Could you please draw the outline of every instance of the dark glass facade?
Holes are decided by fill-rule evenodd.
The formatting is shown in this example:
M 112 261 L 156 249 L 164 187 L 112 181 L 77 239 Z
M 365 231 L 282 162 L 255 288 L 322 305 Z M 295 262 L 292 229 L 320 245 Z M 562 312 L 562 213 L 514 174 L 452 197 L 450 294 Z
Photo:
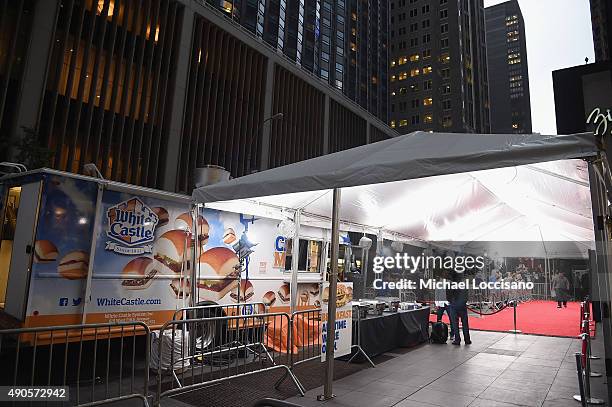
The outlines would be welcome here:
M 489 72 L 489 91 L 491 103 L 491 129 L 493 133 L 531 133 L 532 129 L 528 63 L 524 20 L 517 0 L 512 0 L 485 9 L 487 34 L 487 53 Z
M 490 129 L 484 12 L 483 0 L 390 0 L 390 86 L 390 125 L 403 134 L 418 130 L 431 131 L 488 133 Z
M 31 133 L 52 156 L 46 166 L 61 170 L 82 173 L 86 164 L 95 163 L 105 178 L 172 191 L 191 192 L 194 170 L 205 165 L 223 165 L 234 178 L 259 170 L 294 162 L 393 136 L 395 132 L 379 119 L 343 95 L 346 89 L 348 51 L 341 45 L 348 41 L 346 17 L 348 3 L 313 0 L 250 0 L 214 2 L 179 0 L 18 0 L 0 2 L 0 136 L 2 160 L 16 160 L 18 142 Z M 367 80 L 364 103 L 384 110 L 384 98 L 379 97 L 382 86 L 375 87 Z M 376 66 L 370 65 L 367 77 L 379 75 Z M 327 71 L 327 84 L 318 78 Z M 366 61 L 380 61 L 369 56 Z
M 304 69 L 340 91 L 383 121 L 387 121 L 388 107 L 388 25 L 389 13 L 387 0 L 251 0 L 229 1 L 207 0 L 209 4 L 223 11 L 226 17 L 231 18 Z M 264 21 L 259 30 L 258 21 Z
M 608 0 L 590 0 L 591 16 L 596 62 L 612 60 L 612 3 Z

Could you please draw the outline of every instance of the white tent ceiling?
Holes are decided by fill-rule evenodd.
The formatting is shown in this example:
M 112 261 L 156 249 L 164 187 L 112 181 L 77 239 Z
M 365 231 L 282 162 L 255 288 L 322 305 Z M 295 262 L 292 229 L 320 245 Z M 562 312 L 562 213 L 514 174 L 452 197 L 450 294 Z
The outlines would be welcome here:
M 269 191 L 285 192 L 295 190 L 305 191 L 229 202 L 211 205 L 260 215 L 281 217 L 280 208 L 303 209 L 302 224 L 329 227 L 332 202 L 332 187 L 343 186 L 340 218 L 344 223 L 343 230 L 382 231 L 386 237 L 398 240 L 445 241 L 459 242 L 466 249 L 470 246 L 482 248 L 475 242 L 540 242 L 528 246 L 537 251 L 544 250 L 548 256 L 584 256 L 594 238 L 587 164 L 583 160 L 573 158 L 593 155 L 596 148 L 587 136 L 565 136 L 559 137 L 532 135 L 528 136 L 480 135 L 481 140 L 497 137 L 497 146 L 488 143 L 489 152 L 481 149 L 476 152 L 457 148 L 455 156 L 446 151 L 447 161 L 432 157 L 426 161 L 407 156 L 403 163 L 396 160 L 397 150 L 409 151 L 400 145 L 410 141 L 410 136 L 397 137 L 405 141 L 393 144 L 385 142 L 368 145 L 373 154 L 389 159 L 355 169 L 362 177 L 349 177 L 343 165 L 354 166 L 358 157 L 367 159 L 362 147 L 324 157 L 336 156 L 337 166 L 329 169 L 334 177 L 320 171 L 315 159 L 305 168 L 302 162 L 196 190 L 193 195 L 209 202 L 215 197 L 244 196 L 246 190 Z M 453 173 L 461 169 L 496 167 L 496 157 L 503 163 L 511 157 L 522 166 Z M 400 173 L 425 174 L 449 174 L 397 181 Z M 415 143 L 422 149 L 433 148 L 418 136 Z M 312 191 L 314 185 L 328 186 L 323 189 Z M 466 142 L 474 143 L 473 135 L 468 135 Z M 292 184 L 279 187 L 281 179 Z M 321 165 L 329 167 L 333 162 L 321 161 Z M 437 135 L 426 134 L 434 141 Z M 525 155 L 516 155 L 517 150 L 523 151 Z M 562 158 L 556 161 L 544 162 L 553 158 Z M 362 184 L 376 179 L 378 183 Z M 453 135 L 460 139 L 467 135 Z M 429 155 L 421 150 L 420 156 Z M 305 170 L 318 173 L 309 175 Z

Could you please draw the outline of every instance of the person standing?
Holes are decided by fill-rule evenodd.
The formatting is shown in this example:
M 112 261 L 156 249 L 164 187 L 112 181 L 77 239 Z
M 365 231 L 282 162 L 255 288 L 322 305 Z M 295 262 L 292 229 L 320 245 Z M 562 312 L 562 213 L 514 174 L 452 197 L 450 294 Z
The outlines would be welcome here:
M 570 283 L 565 274 L 559 272 L 559 273 L 554 276 L 552 282 L 552 288 L 554 291 L 557 302 L 557 308 L 567 307 L 567 300 L 569 295 Z
M 459 321 L 461 321 L 465 344 L 468 345 L 472 343 L 470 337 L 467 307 L 468 292 L 467 288 L 459 288 L 451 290 L 451 292 L 447 294 L 447 298 L 450 302 L 451 326 L 453 340 L 452 345 L 460 345 L 461 341 L 461 337 L 459 333 Z M 453 280 L 458 283 L 462 282 L 467 284 L 463 274 L 458 274 L 455 276 L 460 277 Z

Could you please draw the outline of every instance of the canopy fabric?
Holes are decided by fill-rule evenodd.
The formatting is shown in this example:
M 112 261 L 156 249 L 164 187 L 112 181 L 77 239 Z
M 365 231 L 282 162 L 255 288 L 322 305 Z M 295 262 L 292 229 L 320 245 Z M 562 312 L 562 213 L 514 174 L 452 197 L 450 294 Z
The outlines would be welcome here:
M 599 151 L 596 139 L 590 134 L 551 136 L 534 134 L 530 135 L 434 133 L 417 132 L 327 155 L 220 183 L 195 189 L 193 195 L 198 202 L 210 202 L 246 198 L 373 184 L 489 169 L 592 156 Z

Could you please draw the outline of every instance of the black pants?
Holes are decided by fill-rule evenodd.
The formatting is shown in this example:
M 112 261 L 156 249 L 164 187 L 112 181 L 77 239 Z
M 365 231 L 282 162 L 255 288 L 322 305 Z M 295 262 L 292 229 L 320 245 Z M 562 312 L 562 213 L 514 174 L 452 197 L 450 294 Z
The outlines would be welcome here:
M 471 342 L 469 328 L 468 318 L 467 307 L 463 306 L 458 307 L 450 305 L 451 319 L 452 323 L 451 325 L 452 335 L 454 339 L 453 342 L 461 342 L 461 337 L 459 333 L 459 320 L 461 320 L 463 334 L 464 336 L 464 341 L 467 343 Z
M 558 307 L 559 309 L 562 305 L 562 303 L 564 307 L 567 307 L 567 301 L 563 300 L 556 301 L 558 302 Z

